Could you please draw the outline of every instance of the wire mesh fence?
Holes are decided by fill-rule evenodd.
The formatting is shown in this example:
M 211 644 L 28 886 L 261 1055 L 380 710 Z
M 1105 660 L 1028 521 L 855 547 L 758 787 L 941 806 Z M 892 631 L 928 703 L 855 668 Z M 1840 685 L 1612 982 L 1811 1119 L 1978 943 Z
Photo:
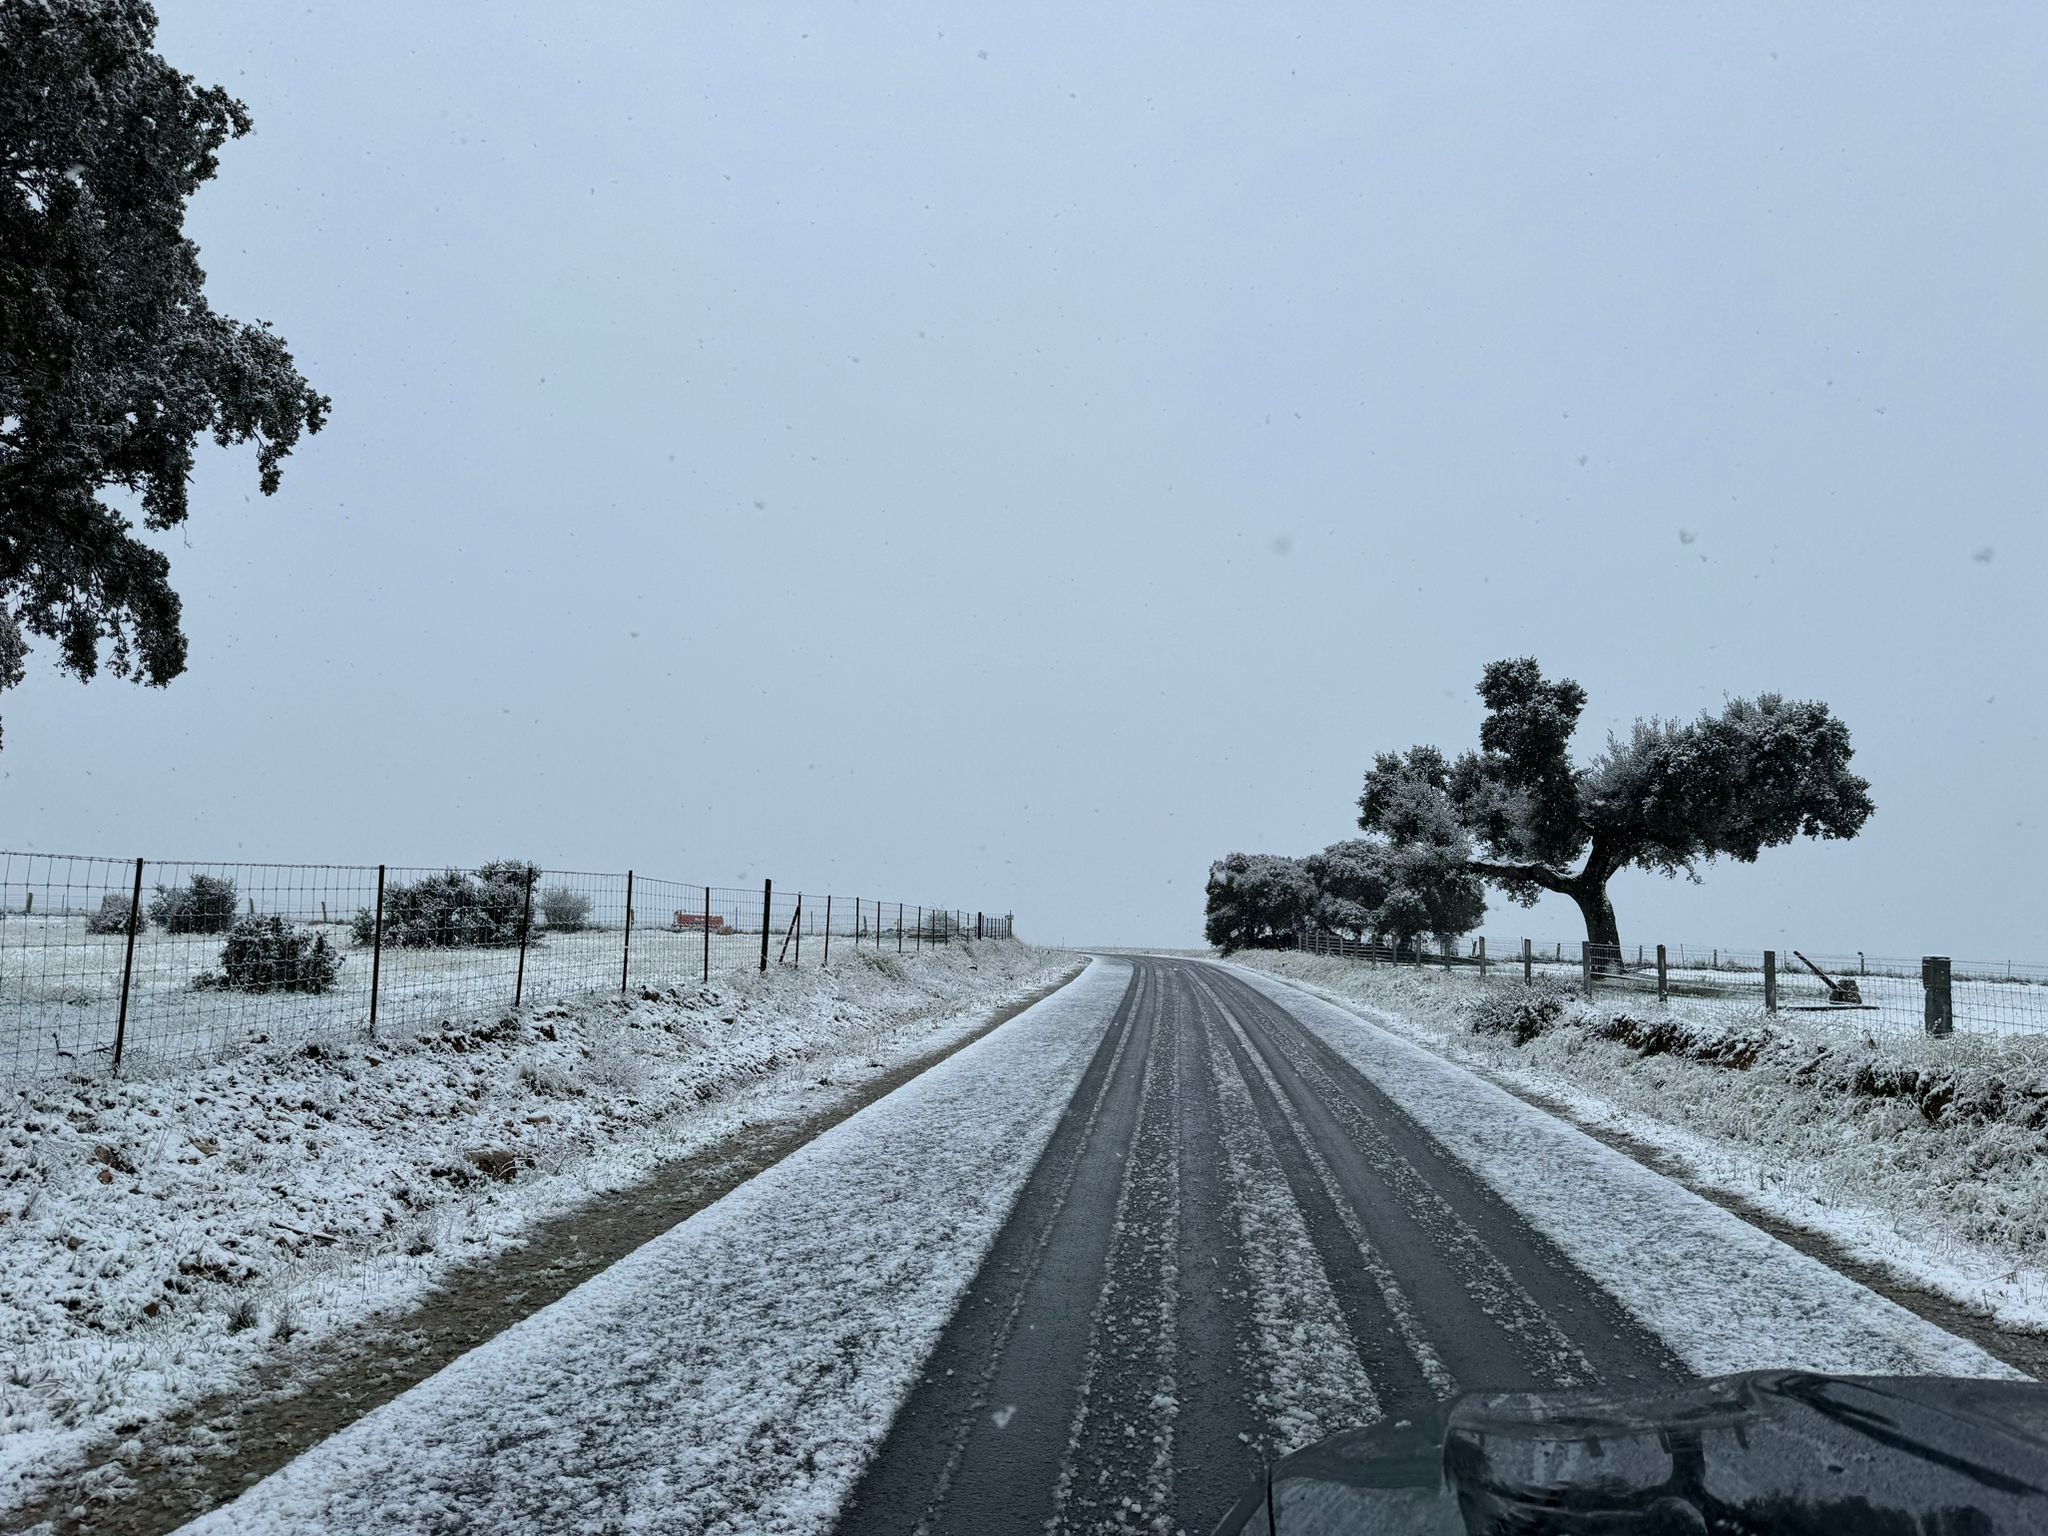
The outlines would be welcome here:
M 216 1058 L 250 1047 L 383 1032 L 395 1035 L 523 1004 L 685 984 L 751 968 L 828 965 L 834 946 L 918 951 L 927 946 L 1013 937 L 1012 918 L 872 898 L 702 886 L 624 873 L 548 870 L 514 860 L 467 868 L 156 861 L 0 851 L 0 1075 L 21 1077 L 58 1072 L 101 1072 Z
M 1687 945 L 1601 946 L 1579 941 L 1538 941 L 1495 934 L 1446 942 L 1424 939 L 1396 944 L 1309 930 L 1295 936 L 1299 947 L 1311 953 L 1352 958 L 1369 964 L 1425 966 L 1491 983 L 1550 979 L 1585 993 L 1670 1006 L 1695 1002 L 1781 1013 L 1854 1015 L 1873 1031 L 1923 1030 L 1938 1035 L 1954 1030 L 2001 1035 L 2048 1033 L 2048 966 L 2013 962 L 1974 962 L 1933 955 L 1919 958 Z

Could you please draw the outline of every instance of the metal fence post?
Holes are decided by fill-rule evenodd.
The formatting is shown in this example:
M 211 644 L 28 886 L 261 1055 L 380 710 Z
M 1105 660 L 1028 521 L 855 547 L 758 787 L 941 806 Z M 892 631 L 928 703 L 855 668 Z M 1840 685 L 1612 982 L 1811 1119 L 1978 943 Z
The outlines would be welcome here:
M 1657 992 L 1659 1003 L 1668 1001 L 1667 945 L 1660 943 L 1656 947 Z
M 378 867 L 373 926 L 372 980 L 371 984 L 368 1033 L 374 1038 L 376 1031 L 381 975 L 381 959 L 382 917 L 384 902 L 386 867 L 380 863 Z
M 1582 941 L 1581 950 L 1582 989 L 1589 997 L 1593 986 L 1593 947 L 1590 941 Z
M 823 950 L 820 964 L 822 968 L 829 965 L 829 953 L 831 930 L 832 896 L 828 893 L 825 912 Z
M 1523 978 L 1526 984 L 1533 980 L 1533 956 L 1531 940 L 1524 938 L 1521 942 L 1521 955 Z
M 514 1008 L 520 1008 L 523 998 L 523 980 L 530 934 L 533 886 L 537 880 L 538 870 L 529 865 L 527 876 L 520 935 L 515 988 Z
M 792 922 L 795 949 L 794 962 L 799 969 L 801 964 L 801 947 L 803 912 L 803 900 L 802 893 L 798 891 Z
M 896 926 L 897 948 L 899 955 L 903 952 L 903 925 L 904 903 L 898 902 L 898 921 Z
M 769 935 L 771 924 L 772 879 L 764 879 L 761 951 L 760 956 L 760 970 L 764 975 L 768 968 Z
M 984 937 L 984 914 L 978 911 L 976 915 L 975 936 L 977 941 L 982 941 Z
M 1778 980 L 1777 975 L 1777 956 L 1775 951 L 1766 949 L 1763 953 L 1763 977 L 1765 1009 L 1767 1015 L 1775 1015 L 1777 1008 Z
M 1950 956 L 1927 956 L 1922 960 L 1922 978 L 1924 993 L 1924 1025 L 1926 1034 L 1933 1037 L 1948 1037 L 1953 1031 L 1952 967 Z
M 624 926 L 620 991 L 623 995 L 627 989 L 630 963 L 630 940 L 633 918 L 634 872 L 629 869 L 626 878 Z
M 118 1006 L 116 1035 L 113 1047 L 112 1070 L 117 1073 L 121 1067 L 125 1046 L 125 1030 L 131 987 L 134 955 L 139 919 L 140 894 L 145 860 L 139 856 L 135 861 L 131 903 L 127 921 L 124 965 Z
M 703 981 L 708 983 L 710 963 L 712 908 L 711 888 L 705 887 L 704 892 L 703 956 Z
M 916 925 L 913 931 L 913 954 L 920 949 L 922 943 L 924 923 L 924 909 L 920 906 L 915 909 L 917 914 Z

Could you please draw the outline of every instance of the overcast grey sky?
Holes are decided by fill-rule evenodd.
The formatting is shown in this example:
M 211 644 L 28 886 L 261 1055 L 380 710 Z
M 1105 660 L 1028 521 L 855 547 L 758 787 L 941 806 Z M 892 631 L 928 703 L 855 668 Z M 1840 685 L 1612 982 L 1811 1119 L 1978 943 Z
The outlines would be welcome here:
M 167 541 L 192 640 L 190 673 L 163 692 L 55 678 L 45 648 L 5 707 L 9 845 L 122 855 L 423 863 L 508 855 L 715 883 L 752 881 L 1015 909 L 1026 937 L 1195 943 L 1207 862 L 1230 849 L 1302 853 L 1348 834 L 1370 753 L 1419 741 L 1470 745 L 1483 663 L 1526 652 L 1590 689 L 1584 750 L 1639 713 L 1684 714 L 1762 689 L 1827 699 L 1850 723 L 1880 811 L 1857 843 L 1802 845 L 1689 886 L 1629 873 L 1614 887 L 1624 938 L 2048 959 L 2042 899 L 2044 356 L 2048 20 L 2037 6 L 1331 6 L 225 5 L 159 0 L 165 55 L 244 98 L 257 120 L 192 213 L 218 307 L 275 322 L 335 411 L 266 502 L 247 453 L 203 452 L 189 528 Z M 1576 938 L 1574 909 L 1495 904 L 1488 930 Z

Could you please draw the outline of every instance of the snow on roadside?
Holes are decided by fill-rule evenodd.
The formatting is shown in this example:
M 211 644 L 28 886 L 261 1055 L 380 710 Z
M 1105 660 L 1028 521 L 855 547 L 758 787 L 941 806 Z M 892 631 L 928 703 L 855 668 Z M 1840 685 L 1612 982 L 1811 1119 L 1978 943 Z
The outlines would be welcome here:
M 191 1536 L 475 1529 L 509 1533 L 614 1530 L 794 1533 L 827 1529 L 988 1248 L 1075 1089 L 1130 977 L 1126 966 L 1096 960 L 1079 980 L 838 1126 L 553 1304 L 293 1461 L 238 1500 L 186 1527 Z
M 447 1271 L 517 1244 L 534 1220 L 636 1182 L 661 1161 L 693 1152 L 748 1124 L 800 1115 L 897 1065 L 961 1038 L 996 1009 L 1065 975 L 1076 956 L 993 941 L 908 959 L 847 947 L 829 972 L 789 969 L 623 998 L 529 1007 L 519 1016 L 453 1023 L 402 1038 L 253 1053 L 151 1079 L 35 1080 L 5 1086 L 0 1157 L 0 1513 L 17 1507 L 89 1459 L 115 1452 L 94 1475 L 121 1482 L 119 1446 L 160 1413 L 235 1386 L 266 1360 L 289 1360 L 342 1329 L 415 1302 Z
M 1402 1036 L 1383 1012 L 1325 1002 L 1257 968 L 1236 967 L 1249 983 L 1275 999 L 1393 1097 L 1411 1117 L 1702 1374 L 1780 1367 L 1864 1373 L 2017 1376 L 2011 1368 L 1580 1131 Z
M 1668 1013 L 1703 1038 L 1724 1040 L 1752 1064 L 1742 1070 L 1601 1038 L 1570 1018 L 1526 1045 L 1471 1032 L 1467 1012 L 1482 993 L 1468 978 L 1278 953 L 1237 959 L 1332 1000 L 1373 1009 L 1380 1022 L 1433 1051 L 1561 1104 L 1587 1123 L 1610 1128 L 1671 1157 L 1692 1182 L 1739 1198 L 1774 1218 L 1827 1239 L 1847 1255 L 1906 1284 L 1948 1298 L 2008 1328 L 2048 1332 L 2048 1150 L 2038 1106 L 2048 1091 L 2048 1038 L 1956 1036 L 1946 1039 L 1863 1035 L 1857 1016 L 1793 1015 L 1767 1021 L 1758 1013 L 1675 1003 Z M 1917 1078 L 1930 1083 L 1963 1085 L 1957 1099 L 2004 1105 L 2000 1113 L 1962 1115 L 1956 1102 L 1934 1120 L 1908 1097 L 1854 1090 Z M 1629 1011 L 1646 1019 L 1665 1018 L 1636 998 Z

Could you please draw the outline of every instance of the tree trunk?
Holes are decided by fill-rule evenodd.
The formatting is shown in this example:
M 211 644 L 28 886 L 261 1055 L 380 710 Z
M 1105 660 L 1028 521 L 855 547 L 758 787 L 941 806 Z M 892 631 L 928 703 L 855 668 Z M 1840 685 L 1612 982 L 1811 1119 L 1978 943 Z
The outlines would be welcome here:
M 1588 943 L 1594 946 L 1593 963 L 1595 971 L 1617 974 L 1624 969 L 1617 919 L 1606 891 L 1606 881 L 1585 881 L 1577 882 L 1567 892 L 1579 907 L 1586 925 Z

